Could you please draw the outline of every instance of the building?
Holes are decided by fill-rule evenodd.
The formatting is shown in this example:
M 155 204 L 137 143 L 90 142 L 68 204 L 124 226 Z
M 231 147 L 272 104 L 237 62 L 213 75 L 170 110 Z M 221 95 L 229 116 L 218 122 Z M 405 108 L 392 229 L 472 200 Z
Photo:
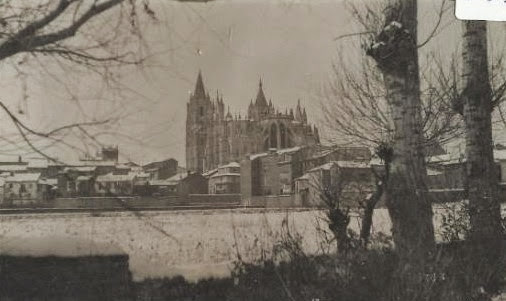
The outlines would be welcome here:
M 205 177 L 200 174 L 194 173 L 188 173 L 184 172 L 175 175 L 170 178 L 163 180 L 151 180 L 149 183 L 153 196 L 174 196 L 185 197 L 191 194 L 208 194 L 208 181 Z
M 333 146 L 314 145 L 310 146 L 298 146 L 290 148 L 277 150 L 273 148 L 266 152 L 251 155 L 246 157 L 241 162 L 241 192 L 243 200 L 257 196 L 280 195 L 293 195 L 295 192 L 295 180 L 303 175 L 310 170 L 329 162 L 336 161 L 345 162 L 349 161 L 364 162 L 370 162 L 371 158 L 371 154 L 368 148 L 362 147 L 343 147 Z
M 152 162 L 143 166 L 143 169 L 145 172 L 150 174 L 150 180 L 162 180 L 170 178 L 178 173 L 178 161 L 172 158 L 162 161 Z
M 58 191 L 58 196 L 63 197 L 88 196 L 93 195 L 94 191 L 94 182 L 97 175 L 97 166 L 77 166 L 75 167 L 66 167 L 57 175 Z
M 100 151 L 97 151 L 96 155 L 85 154 L 84 157 L 80 157 L 80 161 L 105 161 L 118 162 L 119 160 L 119 150 L 118 146 L 105 146 L 100 149 Z
M 375 178 L 369 162 L 359 161 L 331 161 L 308 171 L 302 176 L 295 180 L 295 193 L 299 203 L 305 206 L 317 206 L 326 204 L 329 200 L 323 199 L 329 196 L 334 197 L 343 205 L 352 207 L 357 206 L 357 202 L 364 199 L 367 195 L 373 192 L 375 188 L 374 182 Z
M 95 181 L 94 190 L 95 194 L 105 196 L 123 196 L 132 195 L 134 191 L 134 186 L 136 175 L 132 173 L 125 175 L 121 175 L 109 173 L 109 174 L 97 176 Z
M 43 188 L 38 184 L 41 177 L 40 173 L 22 173 L 18 174 L 14 174 L 5 178 L 4 191 L 5 199 L 14 200 L 37 200 L 42 198 Z
M 209 194 L 238 194 L 241 192 L 240 187 L 240 175 L 241 177 L 240 168 L 240 164 L 236 162 L 231 162 L 231 163 L 218 167 L 217 171 L 209 177 Z
M 319 143 L 318 129 L 308 123 L 306 111 L 301 107 L 300 100 L 295 109 L 287 109 L 283 112 L 276 109 L 270 100 L 268 102 L 263 90 L 262 82 L 260 81 L 256 99 L 250 102 L 246 116 L 237 115 L 233 116 L 229 109 L 225 114 L 225 104 L 221 95 L 217 92 L 216 97 L 212 99 L 205 89 L 201 73 L 199 72 L 195 88 L 187 105 L 186 134 L 186 167 L 188 171 L 201 173 L 231 162 L 240 162 L 245 155 L 258 153 L 272 149 L 282 149 L 297 146 L 314 145 Z
M 111 161 L 118 162 L 119 158 L 119 150 L 118 146 L 110 146 L 106 147 L 102 147 L 101 152 L 101 159 L 104 161 Z

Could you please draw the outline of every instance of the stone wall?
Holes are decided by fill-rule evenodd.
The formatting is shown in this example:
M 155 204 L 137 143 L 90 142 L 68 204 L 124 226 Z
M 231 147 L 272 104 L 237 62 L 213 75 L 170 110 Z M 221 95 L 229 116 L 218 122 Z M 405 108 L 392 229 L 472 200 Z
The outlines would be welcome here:
M 34 201 L 29 203 L 25 202 L 14 202 L 7 204 L 2 204 L 2 208 L 35 208 L 70 209 L 122 209 L 120 208 L 129 209 L 159 209 L 182 206 L 214 206 L 218 205 L 225 206 L 234 206 L 240 204 L 241 194 L 223 194 L 219 195 L 199 194 L 190 194 L 184 197 L 172 196 L 160 198 L 150 197 L 92 197 L 70 198 L 59 198 L 43 201 Z

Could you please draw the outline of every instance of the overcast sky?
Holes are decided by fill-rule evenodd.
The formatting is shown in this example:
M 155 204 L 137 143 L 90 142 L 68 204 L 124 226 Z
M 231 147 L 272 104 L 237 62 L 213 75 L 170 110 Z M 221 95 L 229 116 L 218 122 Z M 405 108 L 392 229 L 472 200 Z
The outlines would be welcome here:
M 244 116 L 250 100 L 256 96 L 259 77 L 263 80 L 266 97 L 271 98 L 275 106 L 281 109 L 295 106 L 299 98 L 308 111 L 308 117 L 311 123 L 318 123 L 320 112 L 316 95 L 322 84 L 329 79 L 332 63 L 338 51 L 347 51 L 349 55 L 360 54 L 361 50 L 335 42 L 333 38 L 357 30 L 342 1 L 210 1 L 206 4 L 170 3 L 163 1 L 151 1 L 159 21 L 144 24 L 146 41 L 152 54 L 146 67 L 141 70 L 130 68 L 122 72 L 122 83 L 133 91 L 126 102 L 117 102 L 114 106 L 93 108 L 93 112 L 103 115 L 109 114 L 108 110 L 124 110 L 129 112 L 129 116 L 115 127 L 123 134 L 105 138 L 107 143 L 118 144 L 123 158 L 144 162 L 174 157 L 184 166 L 186 104 L 194 85 L 198 70 L 202 70 L 206 88 L 212 96 L 219 90 L 232 113 L 240 113 Z M 84 112 L 64 98 L 65 92 L 61 85 L 56 84 L 53 78 L 37 72 L 28 79 L 29 91 L 28 99 L 24 101 L 21 80 L 12 76 L 0 82 L 0 96 L 13 108 L 27 108 L 26 118 L 35 124 L 48 128 L 52 125 L 71 120 Z M 85 81 L 86 75 L 81 74 L 75 75 L 70 71 L 62 78 L 72 82 L 71 89 L 78 89 L 82 99 L 94 98 L 102 87 L 97 81 Z M 433 27 L 438 4 L 437 0 L 423 0 L 421 4 L 421 37 Z M 437 38 L 452 50 L 458 46 L 454 25 L 451 21 L 447 31 Z M 4 154 L 14 154 L 13 147 L 4 142 L 0 151 Z M 1 134 L 12 130 L 3 117 Z M 73 155 L 59 155 L 66 158 Z M 86 111 L 93 106 L 85 106 Z M 48 149 L 54 154 L 56 150 Z

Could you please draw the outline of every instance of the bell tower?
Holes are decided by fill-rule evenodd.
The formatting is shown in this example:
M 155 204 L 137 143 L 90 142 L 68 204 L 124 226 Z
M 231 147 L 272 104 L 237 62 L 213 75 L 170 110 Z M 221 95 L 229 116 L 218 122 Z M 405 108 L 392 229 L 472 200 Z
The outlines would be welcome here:
M 194 92 L 190 95 L 190 99 L 187 105 L 186 132 L 186 167 L 188 171 L 200 173 L 204 172 L 207 144 L 207 130 L 209 127 L 213 116 L 212 103 L 208 94 L 206 93 L 201 73 L 199 70 Z

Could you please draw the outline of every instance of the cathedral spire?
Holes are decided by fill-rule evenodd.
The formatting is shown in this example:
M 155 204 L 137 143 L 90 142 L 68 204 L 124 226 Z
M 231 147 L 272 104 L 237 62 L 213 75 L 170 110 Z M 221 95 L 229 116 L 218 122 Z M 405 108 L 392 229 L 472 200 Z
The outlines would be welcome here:
M 264 94 L 263 89 L 262 79 L 260 77 L 259 83 L 259 87 L 255 103 L 256 106 L 266 107 L 267 106 L 267 102 Z
M 300 99 L 298 99 L 298 102 L 295 113 L 295 120 L 301 122 L 303 121 L 303 119 L 300 103 Z
M 202 77 L 201 70 L 199 70 L 199 71 L 195 88 L 194 95 L 196 97 L 200 98 L 204 98 L 206 94 Z

